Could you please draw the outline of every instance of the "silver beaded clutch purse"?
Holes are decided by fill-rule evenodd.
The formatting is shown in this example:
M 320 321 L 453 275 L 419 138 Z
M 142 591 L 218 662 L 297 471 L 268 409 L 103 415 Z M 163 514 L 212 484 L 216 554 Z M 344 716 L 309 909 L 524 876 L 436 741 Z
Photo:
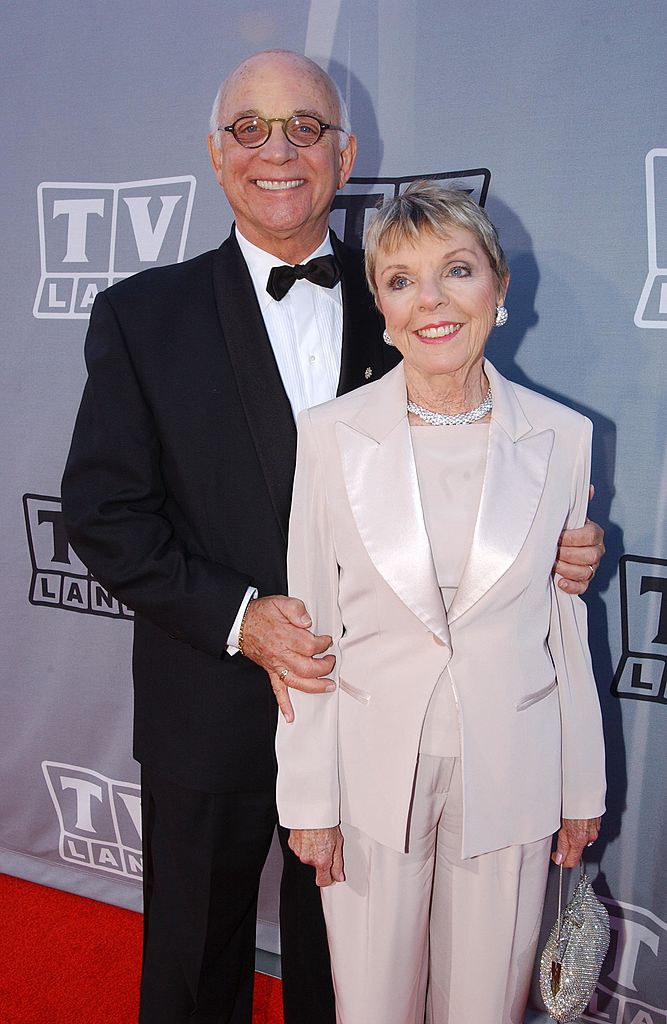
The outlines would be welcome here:
M 588 1004 L 593 994 L 609 944 L 610 932 L 608 911 L 596 896 L 581 861 L 580 879 L 570 901 L 561 914 L 563 877 L 563 867 L 560 868 L 558 915 L 542 954 L 540 965 L 540 987 L 543 1000 L 550 1017 L 557 1022 L 572 1022 L 577 1020 Z

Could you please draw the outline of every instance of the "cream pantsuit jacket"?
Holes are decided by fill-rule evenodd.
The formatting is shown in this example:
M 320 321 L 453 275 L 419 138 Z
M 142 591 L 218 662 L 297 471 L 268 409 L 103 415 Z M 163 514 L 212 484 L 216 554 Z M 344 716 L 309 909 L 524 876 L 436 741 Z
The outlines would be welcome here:
M 289 591 L 304 601 L 312 617 L 314 633 L 334 636 L 336 692 L 312 696 L 291 689 L 295 723 L 280 721 L 277 735 L 279 819 L 283 825 L 298 829 L 333 826 L 343 820 L 397 851 L 407 847 L 411 796 L 423 722 L 436 683 L 447 666 L 454 686 L 461 749 L 464 805 L 463 858 L 545 837 L 559 827 L 561 818 L 591 818 L 604 812 L 604 751 L 599 704 L 588 650 L 585 604 L 554 587 L 551 573 L 562 528 L 583 524 L 588 497 L 591 423 L 580 414 L 503 378 L 487 361 L 485 367 L 494 395 L 486 470 L 473 543 L 455 599 L 446 615 L 437 581 L 423 515 L 406 411 L 406 387 L 402 363 L 377 382 L 301 414 L 288 555 Z

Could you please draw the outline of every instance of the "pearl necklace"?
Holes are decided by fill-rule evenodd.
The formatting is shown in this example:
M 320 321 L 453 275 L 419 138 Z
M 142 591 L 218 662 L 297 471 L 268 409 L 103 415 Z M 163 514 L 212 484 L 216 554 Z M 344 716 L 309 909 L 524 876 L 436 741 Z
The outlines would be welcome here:
M 484 398 L 477 407 L 464 413 L 453 415 L 447 415 L 431 411 L 409 400 L 407 406 L 408 411 L 428 423 L 435 426 L 451 426 L 469 424 L 478 421 L 490 412 L 493 406 L 492 392 L 490 386 Z

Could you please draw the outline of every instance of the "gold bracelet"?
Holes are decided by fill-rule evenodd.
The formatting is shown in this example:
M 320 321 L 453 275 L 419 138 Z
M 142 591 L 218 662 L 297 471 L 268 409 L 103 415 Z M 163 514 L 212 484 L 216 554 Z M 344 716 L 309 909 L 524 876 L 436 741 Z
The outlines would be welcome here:
M 244 642 L 243 633 L 246 616 L 251 603 L 256 598 L 251 597 L 245 608 L 238 632 L 238 649 L 241 655 L 245 656 L 244 645 L 243 647 Z

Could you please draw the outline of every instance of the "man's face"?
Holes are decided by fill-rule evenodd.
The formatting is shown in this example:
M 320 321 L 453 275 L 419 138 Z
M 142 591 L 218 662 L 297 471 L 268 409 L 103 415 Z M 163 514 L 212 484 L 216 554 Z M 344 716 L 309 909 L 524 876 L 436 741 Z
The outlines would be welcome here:
M 311 147 L 297 147 L 286 139 L 280 124 L 274 122 L 269 140 L 258 149 L 244 149 L 228 131 L 209 137 L 209 148 L 215 172 L 231 206 L 240 232 L 251 242 L 288 262 L 300 262 L 322 242 L 327 229 L 329 212 L 336 190 L 344 185 L 351 172 L 356 151 L 356 139 L 334 131 L 325 131 L 319 140 Z M 258 54 L 240 66 L 230 80 L 224 94 L 218 122 L 221 126 L 229 125 L 242 115 L 259 115 L 268 119 L 308 113 L 327 123 L 339 124 L 336 100 L 320 77 L 294 54 Z

